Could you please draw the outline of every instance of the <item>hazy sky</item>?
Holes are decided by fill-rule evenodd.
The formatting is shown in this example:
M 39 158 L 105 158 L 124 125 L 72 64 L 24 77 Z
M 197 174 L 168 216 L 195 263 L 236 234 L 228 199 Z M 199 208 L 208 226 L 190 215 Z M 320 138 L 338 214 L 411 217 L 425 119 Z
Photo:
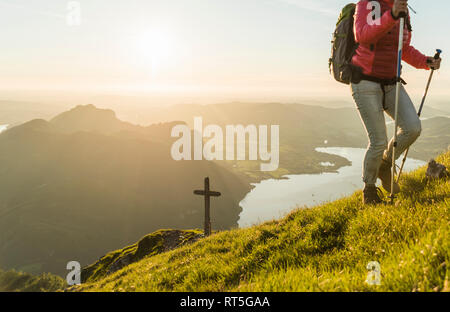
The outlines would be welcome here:
M 327 71 L 331 36 L 339 11 L 350 0 L 109 0 L 80 0 L 82 22 L 80 26 L 69 27 L 66 22 L 67 0 L 0 0 L 0 17 L 1 23 L 0 84 L 2 89 L 21 89 L 128 90 L 155 90 L 171 92 L 193 91 L 244 94 L 292 95 L 317 96 L 349 96 L 349 87 L 335 83 Z M 414 32 L 413 45 L 426 54 L 433 55 L 436 47 L 450 53 L 450 44 L 448 40 L 450 3 L 444 0 L 436 0 L 430 5 L 430 1 L 409 1 L 419 14 L 412 16 Z M 405 77 L 409 84 L 408 88 L 413 95 L 422 94 L 428 73 L 405 67 Z M 433 85 L 433 96 L 447 96 L 450 83 L 450 62 L 445 62 Z

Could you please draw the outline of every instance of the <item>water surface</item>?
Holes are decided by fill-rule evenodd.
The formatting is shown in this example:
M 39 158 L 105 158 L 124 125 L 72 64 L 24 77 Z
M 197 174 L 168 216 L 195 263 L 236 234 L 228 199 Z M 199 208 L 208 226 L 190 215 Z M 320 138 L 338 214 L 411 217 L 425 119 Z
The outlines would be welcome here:
M 0 125 L 0 133 L 4 131 L 8 128 L 9 125 Z
M 340 168 L 337 173 L 286 175 L 288 179 L 282 180 L 269 179 L 256 184 L 254 189 L 246 195 L 246 196 L 240 203 L 243 210 L 240 216 L 239 227 L 246 227 L 266 221 L 282 217 L 297 207 L 316 205 L 328 201 L 332 201 L 351 194 L 357 190 L 363 187 L 361 170 L 365 149 L 353 148 L 329 147 L 331 148 L 316 148 L 318 152 L 338 155 L 347 159 L 352 162 L 352 165 Z M 405 167 L 406 171 L 414 170 L 426 164 L 426 162 L 409 158 L 406 163 Z M 329 166 L 331 163 L 322 163 L 324 167 Z

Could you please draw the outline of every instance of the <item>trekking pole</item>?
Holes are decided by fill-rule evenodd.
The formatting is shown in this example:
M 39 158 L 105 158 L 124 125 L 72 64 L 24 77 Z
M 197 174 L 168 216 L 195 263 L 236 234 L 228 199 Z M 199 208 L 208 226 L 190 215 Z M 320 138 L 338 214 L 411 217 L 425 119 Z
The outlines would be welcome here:
M 435 70 L 436 69 L 432 68 L 426 87 L 421 103 L 419 108 L 418 115 L 420 117 L 422 112 L 427 95 L 433 76 Z M 405 152 L 399 171 L 397 178 L 397 184 L 400 180 L 400 178 L 408 155 L 410 147 Z M 437 48 L 437 53 L 435 54 L 434 59 L 439 59 L 442 52 L 442 50 L 438 49 Z
M 402 84 L 401 79 L 401 70 L 403 43 L 404 30 L 405 20 L 406 14 L 402 13 L 400 21 L 399 38 L 398 49 L 397 70 L 397 74 L 396 95 L 395 102 L 394 125 L 394 133 L 393 142 L 392 159 L 391 192 L 390 196 L 391 204 L 394 204 L 395 195 L 394 192 L 394 186 L 396 166 L 396 161 L 395 156 L 396 148 L 398 143 L 397 141 L 398 119 L 398 107 L 399 99 L 401 84 Z

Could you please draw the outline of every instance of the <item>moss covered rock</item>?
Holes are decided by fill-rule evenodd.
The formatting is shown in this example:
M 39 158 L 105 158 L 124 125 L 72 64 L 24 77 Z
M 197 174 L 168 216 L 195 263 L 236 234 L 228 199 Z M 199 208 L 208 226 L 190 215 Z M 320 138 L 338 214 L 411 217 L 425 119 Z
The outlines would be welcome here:
M 201 231 L 193 230 L 161 230 L 145 236 L 136 243 L 132 245 L 119 250 L 113 251 L 102 257 L 95 263 L 82 269 L 81 277 L 83 283 L 88 282 L 92 282 L 111 274 L 123 268 L 148 256 L 153 256 L 176 248 L 196 241 L 204 235 Z

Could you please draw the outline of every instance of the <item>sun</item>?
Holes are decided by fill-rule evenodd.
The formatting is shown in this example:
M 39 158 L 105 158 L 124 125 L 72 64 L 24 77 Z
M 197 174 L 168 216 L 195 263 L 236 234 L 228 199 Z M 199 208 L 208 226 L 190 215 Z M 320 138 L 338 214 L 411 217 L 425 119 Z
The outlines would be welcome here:
M 135 47 L 139 65 L 150 69 L 153 77 L 161 71 L 171 66 L 174 61 L 175 56 L 173 36 L 168 31 L 159 29 L 152 29 L 138 36 L 135 40 Z

